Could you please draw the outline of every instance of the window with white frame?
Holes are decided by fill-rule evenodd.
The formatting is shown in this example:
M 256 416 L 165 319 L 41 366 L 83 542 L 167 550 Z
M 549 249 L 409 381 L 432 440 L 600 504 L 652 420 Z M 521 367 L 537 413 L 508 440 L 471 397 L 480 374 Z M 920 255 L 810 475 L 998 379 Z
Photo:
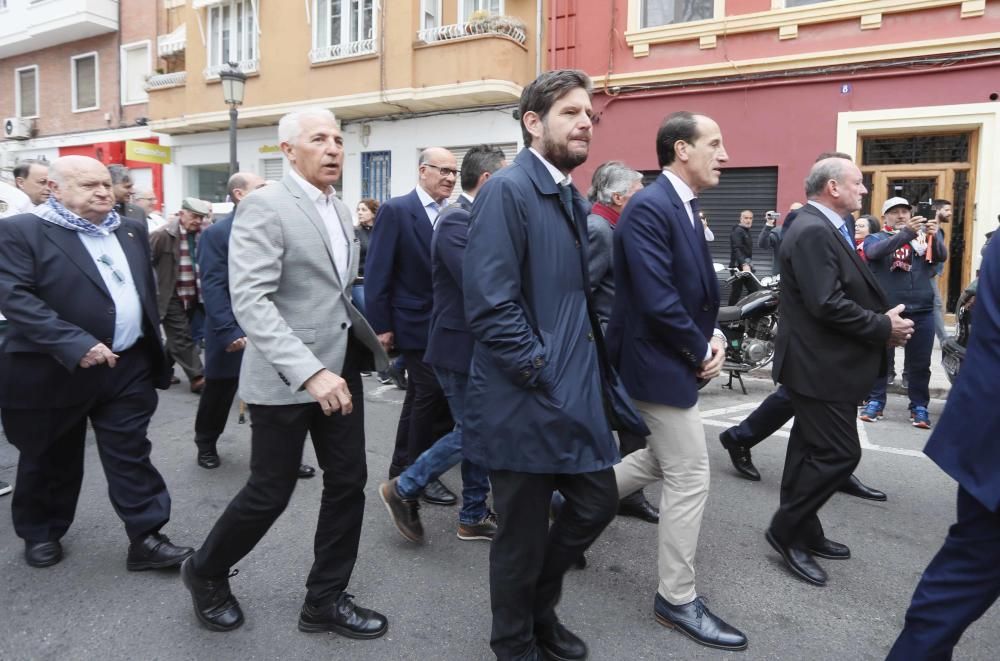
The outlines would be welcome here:
M 231 0 L 208 7 L 207 43 L 208 53 L 206 75 L 210 77 L 215 76 L 230 62 L 236 63 L 243 72 L 253 72 L 257 70 L 258 35 L 255 8 L 251 0 Z
M 309 55 L 314 62 L 375 52 L 375 0 L 315 0 L 315 19 L 313 35 L 314 48 Z
M 710 19 L 714 17 L 715 0 L 642 0 L 641 11 L 641 28 Z
M 98 109 L 99 105 L 99 85 L 98 56 L 96 52 L 82 54 L 71 57 L 72 106 L 73 112 L 79 112 Z
M 423 30 L 431 29 L 441 26 L 441 0 L 421 0 L 421 8 L 419 29 Z
M 503 15 L 504 8 L 504 4 L 503 0 L 462 0 L 460 5 L 462 12 L 459 22 L 467 22 L 475 15 L 483 15 L 498 16 Z
M 16 104 L 15 113 L 18 117 L 27 118 L 37 117 L 39 113 L 38 65 L 33 65 L 15 70 L 15 88 Z
M 142 103 L 147 102 L 148 96 L 145 87 L 146 80 L 151 72 L 151 41 L 144 41 L 131 44 L 122 45 L 120 50 L 121 90 L 121 101 L 123 105 Z

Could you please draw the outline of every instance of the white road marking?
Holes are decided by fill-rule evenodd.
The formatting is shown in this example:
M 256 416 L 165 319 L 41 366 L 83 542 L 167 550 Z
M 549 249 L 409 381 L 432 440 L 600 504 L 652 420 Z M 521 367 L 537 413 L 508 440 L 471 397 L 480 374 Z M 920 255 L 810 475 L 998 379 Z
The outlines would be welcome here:
M 702 424 L 707 426 L 723 428 L 728 428 L 740 422 L 761 404 L 760 400 L 729 407 L 701 411 Z M 861 447 L 865 450 L 881 452 L 913 457 L 927 458 L 925 454 L 920 450 L 879 445 L 871 443 L 868 436 L 866 427 L 870 424 L 857 419 L 857 427 Z M 788 439 L 791 428 L 794 418 L 771 435 Z M 939 403 L 943 405 L 943 400 L 932 400 Z M 739 414 L 739 418 L 732 415 Z

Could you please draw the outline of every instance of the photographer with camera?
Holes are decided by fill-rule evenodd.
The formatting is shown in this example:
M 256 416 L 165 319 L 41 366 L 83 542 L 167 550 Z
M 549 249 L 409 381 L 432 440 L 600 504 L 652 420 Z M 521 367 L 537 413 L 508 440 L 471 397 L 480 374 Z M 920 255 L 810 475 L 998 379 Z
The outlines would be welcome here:
M 914 321 L 913 334 L 905 347 L 905 371 L 908 376 L 908 389 L 910 418 L 914 428 L 929 429 L 931 425 L 927 408 L 929 397 L 930 364 L 934 338 L 934 289 L 931 277 L 936 267 L 947 259 L 947 247 L 938 234 L 938 216 L 911 215 L 910 203 L 902 197 L 892 197 L 884 203 L 882 209 L 882 231 L 865 239 L 863 249 L 868 264 L 886 294 L 890 308 L 903 303 L 905 307 L 903 316 Z M 887 378 L 879 378 L 871 391 L 868 403 L 859 417 L 866 422 L 875 422 L 883 416 L 886 400 Z M 889 372 L 893 371 L 894 348 L 888 348 Z

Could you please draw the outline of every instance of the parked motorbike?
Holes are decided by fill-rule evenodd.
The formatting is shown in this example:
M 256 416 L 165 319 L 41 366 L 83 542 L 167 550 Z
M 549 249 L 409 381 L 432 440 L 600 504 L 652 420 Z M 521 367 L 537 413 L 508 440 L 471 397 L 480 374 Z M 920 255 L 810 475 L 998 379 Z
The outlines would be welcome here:
M 955 307 L 956 333 L 942 342 L 942 364 L 950 383 L 954 383 L 964 359 L 971 329 L 972 313 L 975 303 L 978 280 L 973 280 L 960 296 Z
M 768 276 L 758 279 L 753 272 L 729 269 L 732 274 L 725 282 L 731 286 L 742 279 L 749 293 L 734 305 L 720 307 L 717 318 L 719 325 L 726 337 L 726 353 L 723 371 L 728 372 L 729 380 L 725 387 L 732 389 L 734 378 L 738 381 L 744 394 L 748 393 L 742 380 L 742 374 L 769 365 L 774 355 L 774 342 L 777 331 L 780 275 Z M 726 269 L 720 264 L 714 264 L 717 273 Z M 699 381 L 699 388 L 704 387 L 709 381 Z

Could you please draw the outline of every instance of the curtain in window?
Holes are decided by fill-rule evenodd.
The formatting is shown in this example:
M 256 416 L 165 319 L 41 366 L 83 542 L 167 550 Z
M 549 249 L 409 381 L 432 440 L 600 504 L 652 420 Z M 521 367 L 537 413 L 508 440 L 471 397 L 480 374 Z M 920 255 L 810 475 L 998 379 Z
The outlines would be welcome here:
M 76 109 L 92 108 L 98 106 L 97 99 L 96 56 L 87 56 L 75 60 L 76 96 Z
M 32 69 L 18 72 L 19 80 L 20 104 L 20 116 L 25 117 L 31 117 L 39 114 L 36 102 L 36 90 L 37 86 L 36 71 Z

